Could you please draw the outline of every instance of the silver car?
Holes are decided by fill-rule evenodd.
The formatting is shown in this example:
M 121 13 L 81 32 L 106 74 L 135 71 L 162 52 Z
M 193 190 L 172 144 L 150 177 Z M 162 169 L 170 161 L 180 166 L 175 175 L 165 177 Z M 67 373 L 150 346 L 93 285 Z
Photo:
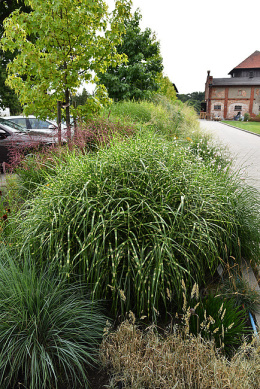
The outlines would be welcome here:
M 49 136 L 41 135 L 32 135 L 28 130 L 21 127 L 17 124 L 0 117 L 0 164 L 12 162 L 14 156 L 20 152 L 18 151 L 31 150 L 36 146 L 45 144 L 46 145 L 50 145 L 54 143 L 54 138 Z
M 54 136 L 57 134 L 58 128 L 57 124 L 55 122 L 48 120 L 44 120 L 38 119 L 34 116 L 30 115 L 28 117 L 22 116 L 6 116 L 5 119 L 13 122 L 19 125 L 26 130 L 27 130 L 32 134 L 41 134 Z M 65 132 L 66 128 L 62 123 L 61 128 L 63 135 Z

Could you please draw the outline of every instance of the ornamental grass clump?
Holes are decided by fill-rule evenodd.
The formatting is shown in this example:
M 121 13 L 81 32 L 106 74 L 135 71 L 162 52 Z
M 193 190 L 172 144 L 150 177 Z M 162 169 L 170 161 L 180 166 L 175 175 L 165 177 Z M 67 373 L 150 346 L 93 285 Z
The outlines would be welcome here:
M 43 271 L 38 275 L 35 266 L 31 264 L 30 257 L 26 263 L 19 265 L 18 255 L 13 260 L 1 243 L 0 279 L 0 388 L 22 387 L 30 389 L 69 388 L 73 387 L 88 388 L 87 369 L 97 361 L 98 347 L 101 341 L 106 320 L 101 312 L 98 304 L 89 300 L 83 293 L 79 285 L 69 285 L 64 281 L 56 279 L 50 271 Z
M 114 389 L 120 387 L 127 389 L 184 389 L 188 388 L 201 389 L 209 388 L 214 389 L 260 389 L 260 350 L 259 343 L 256 338 L 250 343 L 244 343 L 234 356 L 229 360 L 219 353 L 213 341 L 205 341 L 200 335 L 183 336 L 182 332 L 175 328 L 171 333 L 159 333 L 155 325 L 143 330 L 131 321 L 125 321 L 114 331 L 109 332 L 104 338 L 101 349 L 101 356 L 102 364 L 109 370 L 111 378 L 108 388 Z
M 136 130 L 133 125 L 125 124 L 121 122 L 98 117 L 96 117 L 84 122 L 77 121 L 77 126 L 74 130 L 74 135 L 69 144 L 62 144 L 60 147 L 57 143 L 50 146 L 34 147 L 29 154 L 27 148 L 23 149 L 15 150 L 15 158 L 10 165 L 10 168 L 15 171 L 19 178 L 19 193 L 22 198 L 26 198 L 32 196 L 34 191 L 40 184 L 44 184 L 48 176 L 52 175 L 56 176 L 56 166 L 62 163 L 66 163 L 69 158 L 71 153 L 80 153 L 84 154 L 96 151 L 103 147 L 107 147 L 112 139 L 116 136 L 120 139 L 126 138 L 134 136 Z
M 170 142 L 149 131 L 132 139 L 114 141 L 109 148 L 87 155 L 71 154 L 67 161 L 56 166 L 56 175 L 51 177 L 39 188 L 37 193 L 9 223 L 14 232 L 10 238 L 18 245 L 21 255 L 29 251 L 38 264 L 52 263 L 62 272 L 71 276 L 78 275 L 91 287 L 92 298 L 106 298 L 114 315 L 126 312 L 131 309 L 139 316 L 146 315 L 154 318 L 181 304 L 182 299 L 181 280 L 184 279 L 187 286 L 192 285 L 194 280 L 201 284 L 206 283 L 206 277 L 216 269 L 220 260 L 227 261 L 231 255 L 239 259 L 243 253 L 254 258 L 259 248 L 259 223 L 256 194 L 250 188 L 244 187 L 228 174 L 211 169 L 178 141 Z

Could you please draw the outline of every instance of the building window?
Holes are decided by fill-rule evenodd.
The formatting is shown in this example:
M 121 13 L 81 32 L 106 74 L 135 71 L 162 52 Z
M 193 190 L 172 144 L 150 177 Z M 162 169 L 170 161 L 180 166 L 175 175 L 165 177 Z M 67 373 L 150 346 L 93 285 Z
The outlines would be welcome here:
M 249 78 L 253 78 L 254 76 L 254 72 L 253 71 L 249 71 Z
M 216 111 L 217 110 L 221 110 L 221 105 L 214 105 L 214 110 Z
M 242 110 L 242 106 L 240 105 L 235 105 L 234 110 L 237 111 L 241 111 Z

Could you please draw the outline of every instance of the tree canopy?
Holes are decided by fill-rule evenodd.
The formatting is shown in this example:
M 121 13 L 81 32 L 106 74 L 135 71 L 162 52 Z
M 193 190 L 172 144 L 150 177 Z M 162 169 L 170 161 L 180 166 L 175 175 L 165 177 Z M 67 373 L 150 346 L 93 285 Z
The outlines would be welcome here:
M 10 51 L 3 52 L 0 48 L 0 107 L 5 108 L 10 107 L 11 114 L 15 114 L 21 112 L 21 106 L 17 96 L 13 90 L 4 83 L 7 77 L 7 64 L 13 60 L 15 53 L 11 53 Z M 30 7 L 26 6 L 23 0 L 2 0 L 0 10 L 0 39 L 3 35 L 4 31 L 3 23 L 6 18 L 10 16 L 10 15 L 14 10 L 19 9 L 25 12 L 30 12 Z
M 167 97 L 169 100 L 174 101 L 177 99 L 175 87 L 173 85 L 168 76 L 163 76 L 163 74 L 160 74 L 158 77 L 158 83 L 159 85 L 158 94 L 160 94 Z
M 110 16 L 108 12 L 108 7 L 104 0 L 24 0 L 25 5 L 31 7 L 31 12 L 27 13 L 17 9 L 4 21 L 4 32 L 1 42 L 2 50 L 17 53 L 12 62 L 8 64 L 8 73 L 7 82 L 9 87 L 13 88 L 18 95 L 25 113 L 35 113 L 42 118 L 47 117 L 52 118 L 56 116 L 57 101 L 62 101 L 66 107 L 66 120 L 69 121 L 69 103 L 71 97 L 82 83 L 95 82 L 93 74 L 105 71 L 108 66 L 115 65 L 125 60 L 125 54 L 117 52 L 116 47 L 121 43 L 121 36 L 124 31 L 124 19 L 129 16 L 131 5 L 130 0 L 116 0 L 114 10 Z M 100 87 L 95 96 L 88 99 L 88 104 L 80 107 L 86 112 L 96 110 L 107 98 L 104 88 Z
M 72 99 L 73 103 L 77 106 L 79 105 L 83 105 L 87 104 L 88 99 L 91 98 L 91 94 L 84 88 L 83 89 L 80 93 L 79 90 L 76 95 L 72 97 Z
M 110 66 L 105 73 L 98 72 L 99 84 L 105 85 L 108 91 L 109 96 L 115 100 L 132 99 L 144 99 L 150 97 L 151 93 L 159 90 L 159 84 L 157 78 L 163 69 L 162 60 L 160 53 L 160 47 L 155 35 L 148 27 L 142 32 L 140 26 L 141 15 L 139 9 L 131 17 L 125 20 L 125 32 L 121 43 L 117 45 L 117 49 L 118 53 L 127 55 L 128 60 L 127 63 L 123 63 L 116 66 Z
M 185 94 L 179 94 L 177 95 L 178 99 L 187 104 L 193 106 L 196 111 L 199 112 L 201 107 L 201 101 L 202 103 L 205 99 L 205 93 L 203 92 L 191 92 L 193 93 Z

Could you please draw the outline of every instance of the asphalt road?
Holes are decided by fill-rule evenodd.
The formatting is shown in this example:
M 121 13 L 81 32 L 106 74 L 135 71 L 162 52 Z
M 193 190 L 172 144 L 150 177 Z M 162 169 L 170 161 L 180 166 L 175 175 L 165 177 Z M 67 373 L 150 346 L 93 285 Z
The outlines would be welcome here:
M 260 137 L 240 130 L 221 123 L 212 121 L 200 120 L 200 125 L 202 129 L 213 134 L 215 141 L 219 142 L 228 147 L 233 161 L 234 168 L 240 172 L 241 179 L 246 181 L 250 185 L 256 188 L 260 191 Z

